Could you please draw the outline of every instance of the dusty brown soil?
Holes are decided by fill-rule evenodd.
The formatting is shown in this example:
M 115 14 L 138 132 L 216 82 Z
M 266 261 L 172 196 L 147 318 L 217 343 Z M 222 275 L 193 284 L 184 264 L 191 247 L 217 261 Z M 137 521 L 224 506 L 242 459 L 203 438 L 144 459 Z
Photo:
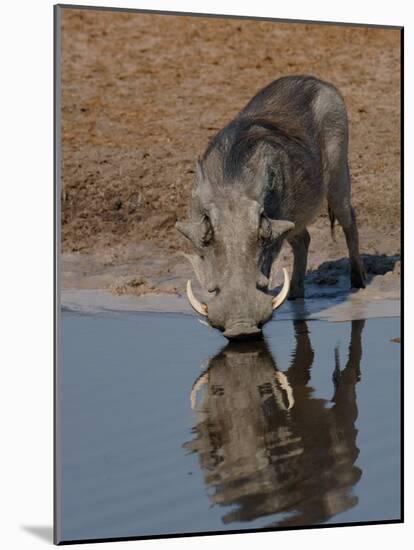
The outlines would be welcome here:
M 61 190 L 62 284 L 67 287 L 111 288 L 115 292 L 140 294 L 157 290 L 174 292 L 181 289 L 181 280 L 189 271 L 185 261 L 175 253 L 184 244 L 174 229 L 175 219 L 184 217 L 196 159 L 203 151 L 210 137 L 237 113 L 260 88 L 281 75 L 307 73 L 332 82 L 340 89 L 348 106 L 350 127 L 350 163 L 353 182 L 353 202 L 358 214 L 362 253 L 396 255 L 400 248 L 400 36 L 397 30 L 310 24 L 299 24 L 65 9 L 62 13 Z M 323 260 L 340 258 L 347 253 L 339 228 L 337 242 L 330 242 L 328 217 L 324 210 L 311 229 L 310 269 L 315 269 Z M 281 259 L 287 261 L 289 253 L 287 249 Z

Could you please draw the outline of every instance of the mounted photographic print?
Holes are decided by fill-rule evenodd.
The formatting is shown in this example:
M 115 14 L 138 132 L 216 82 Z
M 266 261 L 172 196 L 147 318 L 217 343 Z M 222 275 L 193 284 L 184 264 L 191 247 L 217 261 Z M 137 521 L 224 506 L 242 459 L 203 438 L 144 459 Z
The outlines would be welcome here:
M 56 320 L 55 403 L 55 544 L 394 522 L 402 522 L 401 348 L 400 291 L 401 259 L 402 28 L 144 11 L 62 5 L 55 7 Z

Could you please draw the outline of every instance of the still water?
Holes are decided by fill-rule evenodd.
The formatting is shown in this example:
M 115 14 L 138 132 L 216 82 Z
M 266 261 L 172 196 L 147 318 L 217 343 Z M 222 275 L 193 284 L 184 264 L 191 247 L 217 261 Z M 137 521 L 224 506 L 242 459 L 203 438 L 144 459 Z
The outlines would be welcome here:
M 400 515 L 400 344 L 390 341 L 401 334 L 399 318 L 385 318 L 339 323 L 320 321 L 273 321 L 266 325 L 264 341 L 241 345 L 229 344 L 219 333 L 198 323 L 195 317 L 179 314 L 120 313 L 87 315 L 63 311 L 62 316 L 57 421 L 59 533 L 62 540 L 140 536 L 194 532 L 398 519 Z

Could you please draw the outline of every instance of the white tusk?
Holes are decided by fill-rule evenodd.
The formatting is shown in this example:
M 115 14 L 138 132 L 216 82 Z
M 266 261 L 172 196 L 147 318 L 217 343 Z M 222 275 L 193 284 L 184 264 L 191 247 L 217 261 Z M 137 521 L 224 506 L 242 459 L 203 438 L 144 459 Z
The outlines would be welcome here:
M 192 290 L 191 284 L 191 280 L 188 280 L 186 290 L 188 299 L 190 303 L 190 304 L 196 312 L 202 315 L 207 316 L 208 309 L 206 304 L 204 304 L 198 301 L 195 297 Z
M 295 401 L 292 388 L 285 374 L 281 371 L 276 371 L 274 374 L 275 378 L 279 383 L 281 387 L 286 393 L 287 398 L 288 402 L 287 410 L 289 410 L 294 406 L 295 402 Z M 286 410 L 286 408 L 283 404 L 283 408 L 285 408 Z
M 287 271 L 284 267 L 283 269 L 284 277 L 284 281 L 282 289 L 277 296 L 275 296 L 272 300 L 272 309 L 274 310 L 280 307 L 286 299 L 288 295 L 290 286 L 290 281 L 289 276 Z
M 190 396 L 191 408 L 196 411 L 196 399 L 197 393 L 203 385 L 207 383 L 209 378 L 209 372 L 205 372 L 200 375 L 200 376 L 195 382 L 193 385 Z

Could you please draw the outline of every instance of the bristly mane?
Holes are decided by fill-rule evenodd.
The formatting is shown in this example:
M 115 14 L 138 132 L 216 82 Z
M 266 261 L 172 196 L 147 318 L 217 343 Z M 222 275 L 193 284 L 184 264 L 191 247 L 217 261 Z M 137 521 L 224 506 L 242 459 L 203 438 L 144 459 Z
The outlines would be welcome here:
M 265 113 L 255 116 L 240 116 L 225 127 L 211 139 L 201 161 L 206 160 L 213 151 L 217 151 L 221 157 L 223 176 L 226 181 L 231 181 L 239 177 L 247 163 L 260 144 L 267 144 L 273 148 L 280 147 L 286 149 L 292 142 L 302 147 L 306 147 L 306 138 L 303 132 L 293 132 L 284 128 L 281 124 L 276 122 L 272 116 Z

